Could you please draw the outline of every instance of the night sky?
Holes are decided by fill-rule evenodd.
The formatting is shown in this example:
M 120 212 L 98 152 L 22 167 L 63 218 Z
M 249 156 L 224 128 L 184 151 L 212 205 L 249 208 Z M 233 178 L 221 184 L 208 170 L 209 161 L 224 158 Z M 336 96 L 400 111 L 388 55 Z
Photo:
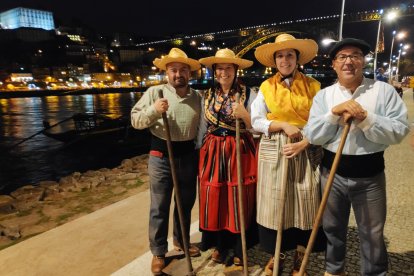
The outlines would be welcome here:
M 110 5 L 105 3 L 108 1 L 86 0 L 0 0 L 0 11 L 20 6 L 24 7 L 41 9 L 54 12 L 55 25 L 75 23 L 77 25 L 89 26 L 96 30 L 109 33 L 120 32 L 132 33 L 141 36 L 157 36 L 181 34 L 196 34 L 276 22 L 334 14 L 340 14 L 342 0 L 300 0 L 293 1 L 267 0 L 261 1 L 243 0 L 251 3 L 243 4 L 241 0 L 237 1 L 213 0 L 208 1 L 192 0 L 159 1 L 155 0 L 123 0 L 109 1 Z M 345 12 L 364 11 L 397 6 L 404 7 L 404 4 L 413 4 L 414 1 L 402 0 L 398 1 L 392 0 L 345 0 Z

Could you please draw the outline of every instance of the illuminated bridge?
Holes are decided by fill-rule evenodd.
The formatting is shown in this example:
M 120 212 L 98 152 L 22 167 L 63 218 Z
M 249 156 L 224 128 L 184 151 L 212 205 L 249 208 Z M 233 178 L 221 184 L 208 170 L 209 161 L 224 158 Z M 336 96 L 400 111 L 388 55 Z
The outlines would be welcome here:
M 194 49 L 200 50 L 215 51 L 216 47 L 221 48 L 227 47 L 232 49 L 239 56 L 243 56 L 258 45 L 265 42 L 269 42 L 281 32 L 287 32 L 292 34 L 299 38 L 311 38 L 317 41 L 327 37 L 334 38 L 338 38 L 338 28 L 340 19 L 340 15 L 331 15 L 274 23 L 210 33 L 195 35 L 184 35 L 165 40 L 153 41 L 139 44 L 136 46 L 154 48 L 163 48 L 167 49 L 176 46 L 188 49 L 193 56 L 197 57 L 197 51 L 192 51 L 190 45 Z M 370 29 L 362 35 L 357 35 L 374 45 L 376 40 L 378 21 L 381 17 L 380 11 L 375 10 L 346 14 L 344 16 L 344 37 L 347 37 L 348 30 L 357 29 L 361 29 L 361 22 L 367 23 L 362 29 Z M 414 15 L 414 5 L 402 10 L 394 9 L 384 10 L 384 15 L 391 11 L 397 11 L 399 14 L 399 19 Z

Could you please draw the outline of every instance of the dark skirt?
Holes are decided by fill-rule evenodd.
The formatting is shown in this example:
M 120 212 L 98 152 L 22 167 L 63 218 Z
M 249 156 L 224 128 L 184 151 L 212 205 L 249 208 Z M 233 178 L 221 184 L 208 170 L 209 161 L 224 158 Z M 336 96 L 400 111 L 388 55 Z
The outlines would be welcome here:
M 312 230 L 302 230 L 298 228 L 288 228 L 290 229 L 283 230 L 281 248 L 281 252 L 283 252 L 291 250 L 296 249 L 298 245 L 306 247 L 308 243 Z M 262 249 L 269 254 L 274 255 L 276 245 L 277 231 L 260 225 L 258 225 L 258 229 L 260 245 Z M 326 237 L 322 227 L 321 226 L 318 230 L 312 252 L 322 252 L 326 250 Z
M 206 231 L 200 230 L 202 233 L 201 246 L 201 250 L 205 251 L 211 248 L 215 248 L 219 251 L 223 258 L 228 254 L 229 250 L 234 250 L 234 255 L 242 259 L 242 247 L 241 234 L 236 234 L 226 230 L 218 231 Z M 246 238 L 246 245 L 247 249 L 248 249 L 259 243 L 257 223 L 253 222 L 247 230 L 245 234 Z

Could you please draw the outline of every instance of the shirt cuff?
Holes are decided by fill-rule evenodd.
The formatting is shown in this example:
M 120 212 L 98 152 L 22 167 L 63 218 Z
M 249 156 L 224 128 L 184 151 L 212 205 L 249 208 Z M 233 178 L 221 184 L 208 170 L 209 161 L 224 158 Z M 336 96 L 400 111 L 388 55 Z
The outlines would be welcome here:
M 324 119 L 329 123 L 334 125 L 339 123 L 340 116 L 334 115 L 333 113 L 329 112 L 325 114 Z
M 269 128 L 272 121 L 268 120 L 267 120 L 263 122 L 263 130 L 262 132 L 266 135 L 264 136 L 269 136 Z
M 156 110 L 154 105 L 151 105 L 147 110 L 147 115 L 151 122 L 153 120 L 151 119 L 156 119 L 160 117 L 161 117 L 161 113 L 160 115 Z
M 364 131 L 369 129 L 374 123 L 376 118 L 376 115 L 371 113 L 367 113 L 367 117 L 362 121 L 356 125 L 359 128 Z

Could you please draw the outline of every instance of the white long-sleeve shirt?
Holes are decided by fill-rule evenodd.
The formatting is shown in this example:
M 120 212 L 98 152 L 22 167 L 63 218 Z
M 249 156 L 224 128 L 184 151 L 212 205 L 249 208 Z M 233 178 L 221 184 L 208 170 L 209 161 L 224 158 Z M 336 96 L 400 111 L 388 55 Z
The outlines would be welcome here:
M 267 113 L 269 113 L 269 109 L 268 109 L 262 92 L 260 89 L 256 97 L 252 103 L 250 109 L 251 107 L 251 122 L 253 130 L 259 133 L 262 133 L 267 136 L 269 135 L 269 127 L 272 121 L 268 119 L 267 118 Z
M 373 153 L 383 151 L 391 144 L 396 144 L 402 141 L 409 131 L 409 126 L 407 118 L 407 109 L 400 97 L 393 87 L 387 83 L 370 79 L 364 78 L 361 85 L 357 88 L 353 94 L 344 87 L 337 83 L 318 92 L 313 101 L 308 122 L 304 129 L 304 134 L 311 144 L 321 145 L 326 149 L 332 152 L 336 152 L 339 144 L 343 127 L 340 123 L 340 117 L 333 114 L 331 111 L 333 107 L 348 100 L 353 99 L 356 101 L 367 111 L 368 115 L 366 119 L 360 122 L 356 121 L 353 122 L 343 150 L 343 154 L 352 155 L 360 155 Z

